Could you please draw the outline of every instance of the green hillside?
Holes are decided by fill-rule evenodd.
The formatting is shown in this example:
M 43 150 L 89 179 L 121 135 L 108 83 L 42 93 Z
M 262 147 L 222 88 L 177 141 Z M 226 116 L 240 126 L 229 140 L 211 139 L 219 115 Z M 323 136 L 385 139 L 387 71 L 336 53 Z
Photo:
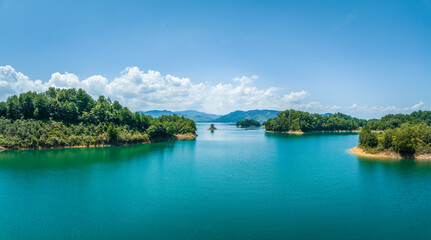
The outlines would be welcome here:
M 237 122 L 246 119 L 252 119 L 256 120 L 260 122 L 264 122 L 271 118 L 277 117 L 276 116 L 279 111 L 271 110 L 252 110 L 248 111 L 235 111 L 230 113 L 226 115 L 224 115 L 216 119 L 215 122 Z

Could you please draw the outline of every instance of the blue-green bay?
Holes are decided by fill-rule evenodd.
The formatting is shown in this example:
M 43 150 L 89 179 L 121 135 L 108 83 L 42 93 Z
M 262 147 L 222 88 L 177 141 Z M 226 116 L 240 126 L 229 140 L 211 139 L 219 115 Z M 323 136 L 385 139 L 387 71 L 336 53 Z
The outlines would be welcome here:
M 5 151 L 0 153 L 0 239 L 431 239 L 431 164 L 409 160 L 380 162 L 362 159 L 348 153 L 348 149 L 358 145 L 358 134 L 307 134 L 300 136 L 282 134 L 264 133 L 262 128 L 252 129 L 237 128 L 232 124 L 216 124 L 218 130 L 208 131 L 209 124 L 198 124 L 197 140 L 98 148 L 31 150 L 25 151 Z

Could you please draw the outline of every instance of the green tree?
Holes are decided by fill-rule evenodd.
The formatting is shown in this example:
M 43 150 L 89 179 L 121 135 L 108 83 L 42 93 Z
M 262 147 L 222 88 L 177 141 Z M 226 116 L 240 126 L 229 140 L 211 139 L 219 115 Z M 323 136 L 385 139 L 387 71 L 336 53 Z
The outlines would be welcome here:
M 27 119 L 32 118 L 34 118 L 34 113 L 35 109 L 33 103 L 33 98 L 35 94 L 36 93 L 28 92 L 26 93 L 20 94 L 19 99 L 20 111 L 23 117 Z
M 383 137 L 382 146 L 386 149 L 391 149 L 393 145 L 394 132 L 391 128 L 390 130 L 388 130 L 383 133 Z
M 101 95 L 96 102 L 83 90 L 51 88 L 44 93 L 29 92 L 9 97 L 6 102 L 0 102 L 0 146 L 13 147 L 35 147 L 66 146 L 96 144 L 105 144 L 110 142 L 125 143 L 148 141 L 150 134 L 152 139 L 161 139 L 171 137 L 176 134 L 195 133 L 197 125 L 190 119 L 177 116 L 164 116 L 154 119 L 150 116 L 145 115 L 138 112 L 132 113 L 127 107 L 123 107 L 117 100 L 113 102 Z
M 248 119 L 244 119 L 244 120 L 236 122 L 236 126 L 247 127 L 259 127 L 261 126 L 260 122 L 256 121 L 257 120 Z
M 7 104 L 4 102 L 0 102 L 0 117 L 7 117 Z
M 80 89 L 79 89 L 76 94 L 76 104 L 78 108 L 79 113 L 81 113 L 85 111 L 88 112 L 94 107 L 94 101 L 91 96 L 87 94 L 84 90 Z
M 400 153 L 405 154 L 415 154 L 414 137 L 415 132 L 414 131 L 409 124 L 405 124 L 399 129 L 398 130 L 394 138 L 393 144 L 394 148 L 394 150 Z
M 34 115 L 36 119 L 46 119 L 50 117 L 49 108 L 49 101 L 46 95 L 44 94 L 37 94 L 34 99 L 34 105 L 35 109 L 34 111 Z
M 371 131 L 371 128 L 367 125 L 362 128 L 362 129 L 359 136 L 359 145 L 366 148 L 373 148 L 377 146 L 378 144 L 378 142 L 377 135 Z
M 21 115 L 19 105 L 19 101 L 17 96 L 15 95 L 8 98 L 6 103 L 7 105 L 7 117 L 11 119 L 17 119 L 21 117 Z
M 147 132 L 150 138 L 151 139 L 153 140 L 165 137 L 168 137 L 169 135 L 166 129 L 161 123 L 150 126 L 147 130 Z
M 135 125 L 133 123 L 133 115 L 131 111 L 126 107 L 120 111 L 120 120 L 122 124 L 131 126 Z
M 118 128 L 117 128 L 111 123 L 108 127 L 107 132 L 109 135 L 109 141 L 112 142 L 117 142 L 118 140 Z

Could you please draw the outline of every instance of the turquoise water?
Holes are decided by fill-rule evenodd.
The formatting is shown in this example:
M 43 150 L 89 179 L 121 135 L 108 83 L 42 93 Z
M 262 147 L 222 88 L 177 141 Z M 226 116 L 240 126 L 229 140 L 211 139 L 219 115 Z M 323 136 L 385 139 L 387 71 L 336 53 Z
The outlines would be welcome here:
M 300 136 L 264 133 L 262 129 L 246 130 L 227 124 L 216 124 L 217 130 L 213 132 L 205 130 L 210 124 L 198 124 L 198 139 L 194 141 L 171 142 L 120 147 L 21 151 L 8 151 L 0 153 L 0 239 L 431 239 L 431 165 L 412 161 L 390 162 L 385 163 L 360 159 L 346 151 L 357 144 L 358 134 L 312 134 Z

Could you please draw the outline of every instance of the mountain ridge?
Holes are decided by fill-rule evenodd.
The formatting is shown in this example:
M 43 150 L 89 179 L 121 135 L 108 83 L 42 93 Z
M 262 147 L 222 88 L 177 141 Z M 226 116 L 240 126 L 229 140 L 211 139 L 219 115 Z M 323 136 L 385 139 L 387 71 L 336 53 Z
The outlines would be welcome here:
M 171 115 L 175 114 L 189 118 L 197 122 L 235 122 L 240 121 L 246 119 L 251 119 L 259 121 L 264 122 L 270 118 L 275 117 L 279 111 L 275 110 L 262 109 L 262 110 L 257 109 L 253 110 L 244 111 L 240 110 L 237 110 L 224 115 L 211 114 L 194 110 L 177 111 L 161 110 L 139 111 L 142 113 L 147 115 L 151 115 L 153 117 L 159 117 L 163 115 Z

